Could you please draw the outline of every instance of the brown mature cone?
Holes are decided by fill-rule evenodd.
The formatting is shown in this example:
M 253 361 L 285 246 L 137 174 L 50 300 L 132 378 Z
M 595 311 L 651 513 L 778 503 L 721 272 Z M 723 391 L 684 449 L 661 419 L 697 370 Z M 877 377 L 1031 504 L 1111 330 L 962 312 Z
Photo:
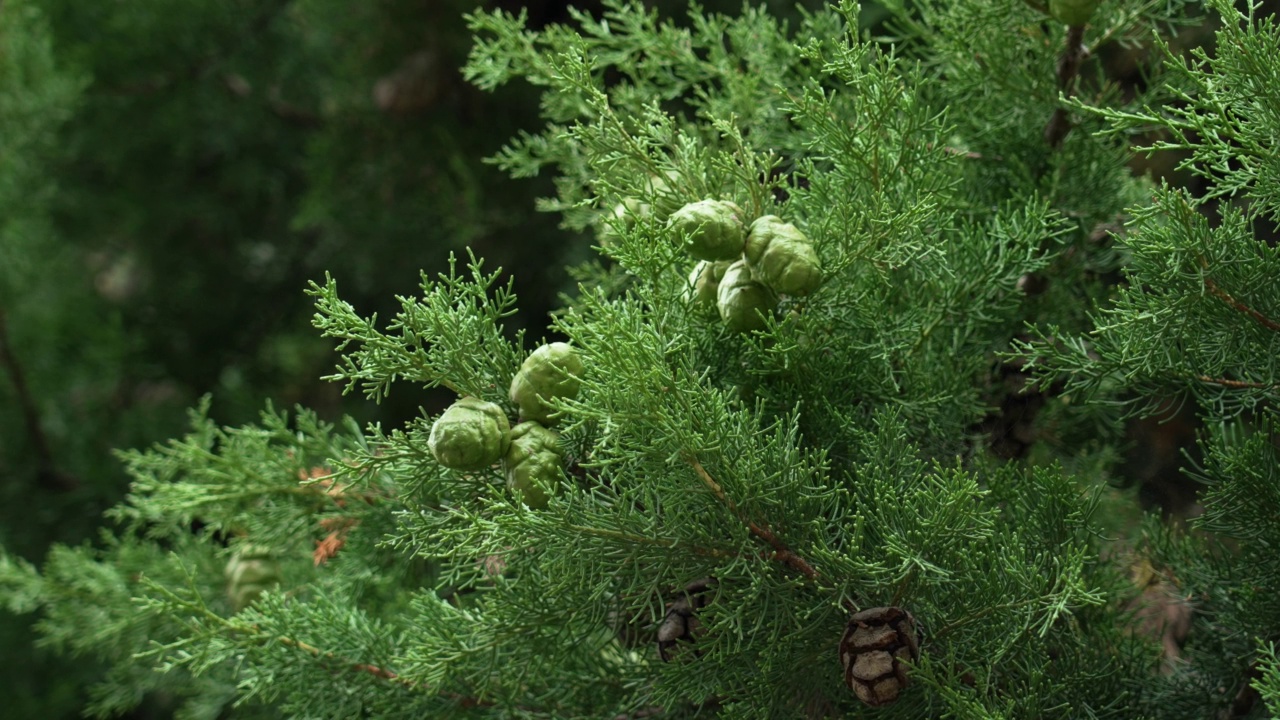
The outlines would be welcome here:
M 844 672 L 845 682 L 864 703 L 876 707 L 894 702 L 908 683 L 907 668 L 902 662 L 918 659 L 919 651 L 914 619 L 910 613 L 900 607 L 878 607 L 861 611 L 851 616 L 840 644 L 840 657 Z
M 704 578 L 692 582 L 685 586 L 684 595 L 669 605 L 665 618 L 658 628 L 657 638 L 660 657 L 665 662 L 670 662 L 678 657 L 702 635 L 704 630 L 695 612 L 706 606 L 710 600 L 710 592 L 715 586 L 716 582 L 715 578 Z M 701 653 L 694 647 L 695 656 Z

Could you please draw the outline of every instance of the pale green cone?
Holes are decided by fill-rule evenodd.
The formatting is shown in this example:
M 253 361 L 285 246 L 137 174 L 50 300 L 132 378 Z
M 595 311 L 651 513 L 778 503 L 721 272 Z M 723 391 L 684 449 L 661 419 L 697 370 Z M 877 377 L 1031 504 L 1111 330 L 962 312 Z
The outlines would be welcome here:
M 512 442 L 504 458 L 503 464 L 507 479 L 507 487 L 529 508 L 537 510 L 545 508 L 562 471 L 563 458 L 559 448 L 557 433 L 544 427 L 539 423 L 530 421 L 518 424 L 511 432 Z
M 555 424 L 559 418 L 546 401 L 556 397 L 569 398 L 575 397 L 581 384 L 579 379 L 585 368 L 575 349 L 567 343 L 557 342 L 541 346 L 533 351 L 513 378 L 510 388 L 510 400 L 519 407 L 520 419 L 537 421 L 545 425 Z
M 277 585 L 281 578 L 281 565 L 267 550 L 251 545 L 246 545 L 230 559 L 224 571 L 227 582 L 227 595 L 234 611 L 239 612 L 256 600 L 262 592 Z
M 703 200 L 683 206 L 670 217 L 670 226 L 677 243 L 696 259 L 713 261 L 734 259 L 742 253 L 745 240 L 745 232 L 742 210 L 732 202 L 712 200 Z
M 428 443 L 430 450 L 438 463 L 448 468 L 466 471 L 480 470 L 493 464 L 501 458 L 508 447 L 510 424 L 499 405 L 468 396 L 452 404 L 433 424 Z
M 777 297 L 771 289 L 753 278 L 752 272 L 744 260 L 738 260 L 727 268 L 718 288 L 717 307 L 721 318 L 730 329 L 741 332 L 765 329 L 766 319 L 773 311 L 777 302 Z
M 814 249 L 806 236 L 794 226 L 772 215 L 760 217 L 753 222 L 746 241 L 744 255 L 756 278 L 778 293 L 796 296 L 807 295 L 818 287 L 822 280 L 821 264 Z
M 699 262 L 690 273 L 687 286 L 684 295 L 685 300 L 696 310 L 709 315 L 717 314 L 716 308 L 719 284 L 726 270 L 732 263 L 728 261 L 704 261 Z

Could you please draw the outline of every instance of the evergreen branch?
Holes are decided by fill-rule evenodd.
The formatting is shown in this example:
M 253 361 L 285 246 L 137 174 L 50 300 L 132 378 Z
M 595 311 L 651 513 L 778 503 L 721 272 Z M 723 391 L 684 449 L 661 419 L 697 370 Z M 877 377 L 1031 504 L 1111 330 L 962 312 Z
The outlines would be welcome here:
M 1256 321 L 1272 331 L 1280 332 L 1280 322 L 1271 319 L 1237 299 L 1222 289 L 1210 278 L 1206 276 L 1204 282 L 1206 289 L 1212 294 L 1222 300 L 1235 309 L 1251 317 Z M 1201 265 L 1207 268 L 1207 262 L 1201 257 Z
M 1151 0 L 1135 8 L 1129 8 L 1118 13 L 1118 19 L 1103 30 L 1084 50 L 1085 56 L 1092 55 L 1121 31 L 1130 28 L 1133 23 L 1145 16 L 1153 10 L 1164 4 L 1164 0 Z
M 1195 379 L 1205 383 L 1221 385 L 1227 387 L 1242 389 L 1267 389 L 1280 387 L 1280 385 L 1272 383 L 1262 383 L 1232 380 L 1221 378 L 1216 378 L 1204 375 L 1196 375 Z
M 978 611 L 949 623 L 931 634 L 932 639 L 940 639 L 953 631 L 990 615 L 1008 610 L 1014 610 L 1033 605 L 1042 599 L 1038 598 L 1029 598 L 1015 602 L 988 606 Z
M 612 530 L 576 525 L 569 525 L 570 529 L 583 534 L 611 539 L 626 543 L 645 544 L 674 549 L 681 546 L 679 541 L 648 537 Z M 737 554 L 718 549 L 695 546 L 684 546 L 684 549 L 690 549 L 694 554 L 721 559 L 729 559 L 738 557 Z
M 327 273 L 324 285 L 312 282 L 307 293 L 315 298 L 317 311 L 312 321 L 324 337 L 337 338 L 339 353 L 354 344 L 358 347 L 343 354 L 342 363 L 327 380 L 346 381 L 345 392 L 361 386 L 368 398 L 379 402 L 397 379 L 404 378 L 430 387 L 443 386 L 458 394 L 497 399 L 497 389 L 509 383 L 512 370 L 524 356 L 502 333 L 500 322 L 514 314 L 516 303 L 511 277 L 504 286 L 496 283 L 502 269 L 487 274 L 482 271 L 482 262 L 469 249 L 468 278 L 459 275 L 456 256 L 450 256 L 448 273 L 440 273 L 435 281 L 422 274 L 420 286 L 422 298 L 396 297 L 402 307 L 383 332 L 377 326 L 377 314 L 366 319 L 357 314 L 353 306 L 338 296 L 336 282 Z
M 655 717 L 666 713 L 666 708 L 662 707 L 650 707 L 641 709 L 631 713 L 625 713 L 614 716 L 613 720 L 641 720 L 644 718 Z
M 775 549 L 772 558 L 800 572 L 815 583 L 820 577 L 818 573 L 808 562 L 788 548 L 768 527 L 762 526 L 749 519 L 726 494 L 721 486 L 715 481 L 696 457 L 688 455 L 685 460 L 691 465 L 702 481 L 720 501 L 746 525 L 752 534 L 770 544 Z
M 286 646 L 294 647 L 315 657 L 329 661 L 336 661 L 340 664 L 346 665 L 349 669 L 367 673 L 384 679 L 398 682 L 412 688 L 416 688 L 415 684 L 400 679 L 398 674 L 390 670 L 368 663 L 360 663 L 320 649 L 307 643 L 287 637 L 279 636 L 273 639 Z M 251 626 L 256 630 L 257 626 Z
M 221 616 L 214 612 L 204 603 L 195 586 L 195 579 L 184 564 L 180 564 L 187 576 L 194 600 L 184 598 L 169 588 L 146 577 L 141 577 L 141 582 L 151 590 L 160 594 L 170 606 L 186 610 L 193 616 L 202 618 L 215 627 L 221 628 L 230 634 L 249 635 L 252 640 L 273 641 L 289 647 L 293 647 L 322 660 L 334 661 L 351 669 L 367 673 L 387 680 L 394 681 L 411 688 L 417 688 L 416 684 L 401 679 L 397 673 L 369 663 L 361 663 L 324 650 L 299 640 L 262 631 L 259 625 L 240 622 Z M 170 646 L 161 646 L 148 653 L 141 653 L 142 656 L 153 654 Z
M 286 646 L 295 648 L 319 660 L 335 664 L 349 670 L 370 675 L 396 684 L 408 689 L 418 691 L 429 690 L 427 686 L 414 682 L 387 668 L 370 663 L 363 663 L 320 648 L 305 642 L 284 636 L 273 636 L 269 633 L 261 632 L 257 625 L 247 626 L 262 638 L 272 640 Z M 439 691 L 436 695 L 446 698 L 464 708 L 491 707 L 496 706 L 495 702 L 465 695 L 450 691 Z
M 347 670 L 370 675 L 413 691 L 429 691 L 429 686 L 413 681 L 390 669 L 376 664 L 356 660 L 292 637 L 263 630 L 259 623 L 246 622 L 235 616 L 228 618 L 215 613 L 205 602 L 197 586 L 197 578 L 180 559 L 178 566 L 185 577 L 190 596 L 185 598 L 173 589 L 143 575 L 139 579 L 142 584 L 159 595 L 166 610 L 185 609 L 186 625 L 196 634 L 169 644 L 153 643 L 153 650 L 135 654 L 138 658 L 159 655 L 168 650 L 200 641 L 201 635 L 223 631 L 229 635 L 238 636 L 263 645 L 274 643 L 296 649 L 321 661 L 335 665 Z M 492 707 L 498 703 L 454 692 L 441 690 L 436 694 L 465 708 Z M 142 600 L 147 605 L 155 601 Z

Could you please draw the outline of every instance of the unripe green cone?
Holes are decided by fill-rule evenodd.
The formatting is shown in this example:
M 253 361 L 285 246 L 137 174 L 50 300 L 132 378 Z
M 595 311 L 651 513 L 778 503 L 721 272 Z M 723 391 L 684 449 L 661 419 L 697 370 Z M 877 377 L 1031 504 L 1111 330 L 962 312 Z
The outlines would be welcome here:
M 534 350 L 524 362 L 512 381 L 510 388 L 510 400 L 519 407 L 521 419 L 537 421 L 545 425 L 554 424 L 559 418 L 546 401 L 556 397 L 569 398 L 575 397 L 580 386 L 579 379 L 585 368 L 575 349 L 567 343 L 557 342 L 544 345 Z
M 1071 26 L 1080 26 L 1086 24 L 1099 4 L 1099 0 L 1049 0 L 1048 4 L 1050 15 L 1059 21 Z
M 563 459 L 559 447 L 557 433 L 544 427 L 539 423 L 530 421 L 518 424 L 511 432 L 512 441 L 503 461 L 507 479 L 507 486 L 529 508 L 539 510 L 547 506 L 549 495 L 560 477 Z
M 667 171 L 664 178 L 655 176 L 651 178 L 649 182 L 651 190 L 654 195 L 652 210 L 656 219 L 663 222 L 685 205 L 685 201 L 676 190 L 670 187 L 667 180 L 675 181 L 680 175 L 674 171 Z
M 611 212 L 597 222 L 599 229 L 597 236 L 601 246 L 605 248 L 611 247 L 618 237 L 620 229 L 626 231 L 631 230 L 639 220 L 652 215 L 657 221 L 664 221 L 685 204 L 676 191 L 670 187 L 664 178 L 657 176 L 650 176 L 647 181 L 647 197 L 652 197 L 652 204 L 637 197 L 628 197 L 616 205 Z M 673 180 L 679 177 L 675 171 L 668 171 L 665 178 Z
M 794 226 L 772 215 L 760 217 L 752 223 L 746 242 L 744 254 L 756 278 L 777 292 L 789 295 L 807 295 L 818 287 L 822 280 L 821 265 L 816 253 L 806 236 Z
M 451 405 L 434 423 L 429 438 L 429 447 L 437 462 L 446 467 L 458 470 L 473 471 L 484 469 L 501 459 L 508 447 L 510 424 L 501 408 L 497 405 L 468 395 Z
M 227 582 L 227 594 L 234 611 L 239 612 L 258 598 L 263 591 L 278 584 L 281 576 L 279 562 L 265 549 L 250 545 L 246 545 L 231 558 L 224 571 Z
M 770 288 L 755 280 L 750 269 L 744 260 L 738 260 L 727 268 L 718 288 L 718 298 L 717 305 L 721 318 L 729 328 L 739 332 L 745 332 L 764 329 L 766 325 L 766 318 L 772 313 L 777 301 L 776 295 Z
M 683 206 L 670 219 L 670 226 L 678 242 L 695 258 L 701 260 L 731 260 L 742 254 L 745 238 L 742 210 L 736 204 L 726 201 L 704 200 Z
M 685 300 L 696 310 L 711 315 L 717 314 L 716 308 L 719 284 L 727 268 L 732 264 L 728 261 L 714 261 L 699 261 L 689 275 L 689 284 L 684 293 Z
M 605 248 L 611 247 L 617 240 L 620 228 L 624 231 L 630 231 L 640 219 L 651 213 L 649 204 L 634 198 L 627 198 L 615 206 L 611 212 L 612 218 L 606 217 L 599 220 L 599 230 L 597 236 L 601 246 Z

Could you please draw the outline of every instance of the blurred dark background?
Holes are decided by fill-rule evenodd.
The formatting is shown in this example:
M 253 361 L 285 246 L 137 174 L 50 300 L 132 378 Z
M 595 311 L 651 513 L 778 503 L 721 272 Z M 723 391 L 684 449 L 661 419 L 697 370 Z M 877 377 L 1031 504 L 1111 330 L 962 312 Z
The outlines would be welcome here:
M 513 181 L 482 162 L 520 129 L 538 129 L 536 90 L 519 84 L 488 96 L 467 85 L 458 73 L 471 45 L 462 14 L 483 7 L 527 12 L 532 27 L 569 20 L 564 2 L 261 0 L 135 0 L 95 3 L 66 0 L 7 0 L 0 8 L 0 341 L 0 546 L 37 564 L 53 543 L 92 543 L 104 510 L 119 500 L 128 483 L 111 449 L 147 446 L 184 432 L 187 409 L 206 393 L 213 395 L 212 416 L 223 425 L 252 422 L 268 399 L 279 408 L 301 403 L 332 419 L 344 414 L 392 427 L 452 399 L 403 384 L 379 407 L 319 379 L 336 364 L 332 344 L 313 331 L 306 284 L 331 272 L 357 311 L 389 319 L 398 309 L 394 296 L 416 293 L 420 270 L 433 276 L 468 245 L 491 267 L 513 272 L 521 310 L 508 329 L 529 328 L 532 341 L 541 335 L 558 292 L 569 289 L 564 267 L 587 258 L 592 238 L 557 228 L 558 217 L 534 212 L 534 198 L 553 195 L 550 177 Z M 78 718 L 97 668 L 91 660 L 67 658 L 34 646 L 33 617 L 0 613 L 0 673 L 6 718 Z M 661 15 L 683 18 L 687 0 L 651 0 Z M 1108 62 L 1140 83 L 1140 66 L 1127 52 Z M 150 698 L 134 717 L 168 717 L 165 698 Z M 780 17 L 797 20 L 800 12 L 791 0 L 762 3 Z M 741 0 L 703 0 L 706 11 L 736 13 Z M 868 2 L 863 15 L 874 22 L 884 14 Z M 598 15 L 598 1 L 574 4 Z

